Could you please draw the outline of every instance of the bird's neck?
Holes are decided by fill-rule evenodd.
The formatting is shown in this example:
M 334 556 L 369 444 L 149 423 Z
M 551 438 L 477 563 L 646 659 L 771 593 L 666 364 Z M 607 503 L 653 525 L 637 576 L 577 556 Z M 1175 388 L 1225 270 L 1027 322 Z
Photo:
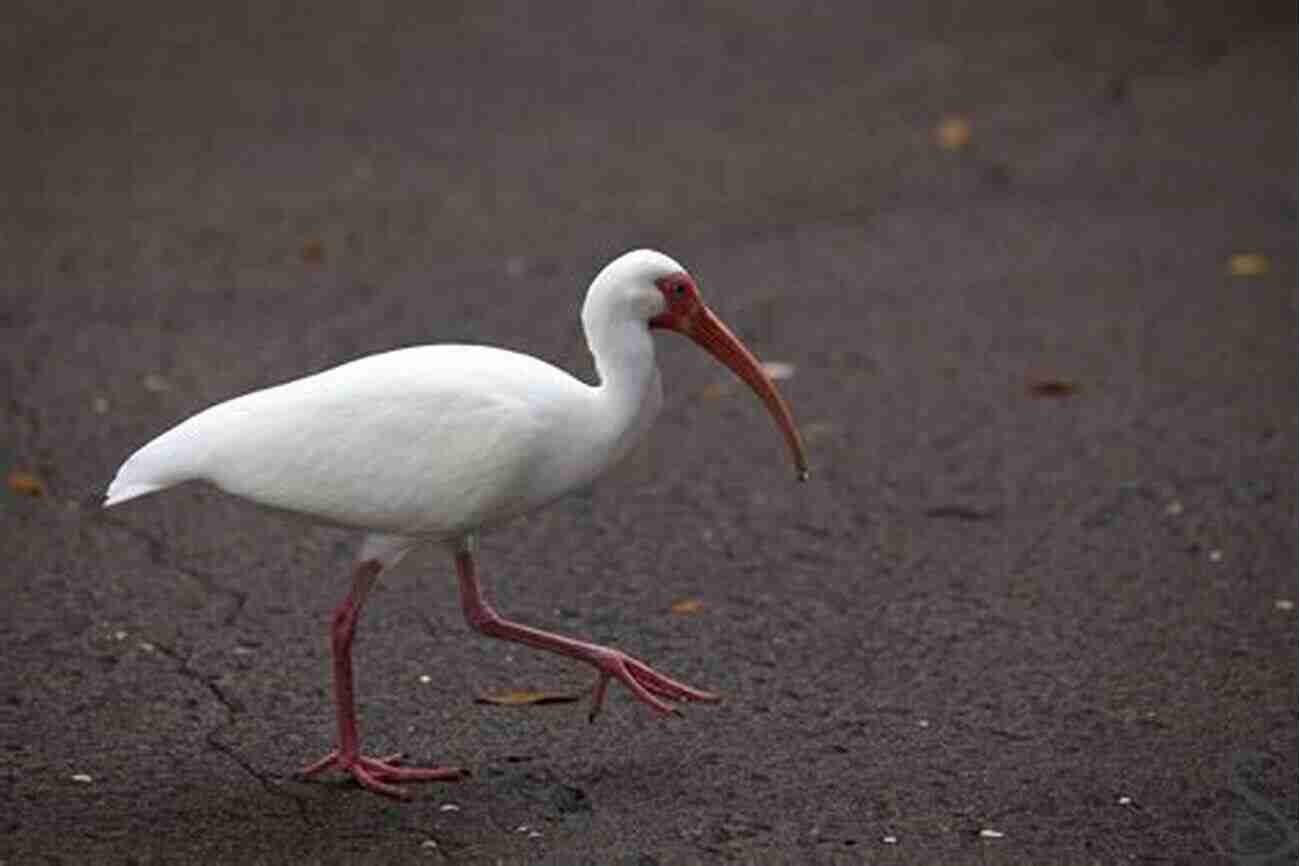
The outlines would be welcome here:
M 614 443 L 614 450 L 621 454 L 638 439 L 659 409 L 661 398 L 658 369 L 655 361 L 654 344 L 649 329 L 644 322 L 626 322 L 598 335 L 588 335 L 599 380 L 596 390 L 602 433 Z
M 598 335 L 588 336 L 599 381 L 598 388 L 607 400 L 620 404 L 628 402 L 639 406 L 657 373 L 653 341 L 648 327 L 642 322 L 629 322 L 620 324 Z

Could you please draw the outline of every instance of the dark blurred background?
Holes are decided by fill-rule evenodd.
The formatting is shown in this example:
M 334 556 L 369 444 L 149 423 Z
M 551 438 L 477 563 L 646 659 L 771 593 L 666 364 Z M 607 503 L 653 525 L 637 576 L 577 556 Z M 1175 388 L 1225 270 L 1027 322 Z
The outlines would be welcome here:
M 1089 4 L 997 3 L 605 4 L 249 3 L 12 4 L 3 64 L 11 89 L 4 170 L 19 234 L 6 258 L 18 279 L 44 286 L 88 278 L 122 281 L 202 255 L 251 278 L 268 277 L 308 240 L 321 240 L 324 256 L 380 280 L 391 267 L 434 266 L 465 256 L 598 259 L 633 242 L 665 242 L 703 232 L 752 232 L 828 220 L 866 220 L 905 201 L 946 202 L 984 191 L 1041 197 L 1067 183 L 1077 194 L 1179 205 L 1233 195 L 1219 169 L 1283 207 L 1293 199 L 1294 9 L 1284 3 L 1152 2 Z M 936 128 L 950 115 L 970 124 L 969 142 L 949 151 L 936 144 Z

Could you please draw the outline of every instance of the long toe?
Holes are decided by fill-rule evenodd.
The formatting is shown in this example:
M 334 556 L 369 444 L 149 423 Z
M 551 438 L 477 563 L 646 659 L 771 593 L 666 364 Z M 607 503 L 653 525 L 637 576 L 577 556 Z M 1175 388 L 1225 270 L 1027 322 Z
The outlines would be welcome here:
M 401 767 L 394 764 L 398 756 L 390 756 L 383 759 L 360 757 L 357 762 L 371 774 L 386 781 L 456 781 L 466 777 L 470 774 L 462 768 L 450 767 Z
M 663 699 L 686 701 L 716 701 L 720 699 L 715 693 L 699 690 L 659 673 L 647 664 L 618 650 L 607 649 L 595 662 L 600 672 L 594 692 L 588 720 L 594 720 L 601 710 L 608 680 L 617 679 L 637 698 L 659 712 L 665 714 L 679 712 Z
M 351 774 L 358 783 L 369 790 L 383 795 L 400 799 L 411 799 L 414 795 L 405 789 L 392 784 L 387 784 L 374 774 L 368 771 L 362 764 L 358 763 L 348 769 Z
M 377 793 L 402 799 L 410 799 L 412 793 L 390 782 L 445 781 L 456 781 L 469 775 L 467 771 L 453 767 L 401 767 L 394 764 L 401 756 L 396 754 L 378 758 L 358 755 L 346 761 L 335 751 L 302 769 L 301 774 L 307 776 L 335 767 L 349 773 L 362 786 Z
M 299 772 L 304 777 L 316 774 L 334 766 L 339 763 L 339 752 L 335 750 L 302 768 Z
M 627 662 L 631 675 L 648 690 L 663 697 L 678 700 L 690 701 L 713 702 L 720 700 L 719 694 L 694 688 L 662 674 L 638 660 L 629 658 Z

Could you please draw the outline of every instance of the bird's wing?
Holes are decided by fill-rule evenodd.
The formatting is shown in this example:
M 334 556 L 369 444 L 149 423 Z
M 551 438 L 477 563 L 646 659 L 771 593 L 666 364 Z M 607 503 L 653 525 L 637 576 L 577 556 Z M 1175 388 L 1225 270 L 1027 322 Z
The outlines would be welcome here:
M 527 509 L 532 491 L 530 467 L 543 457 L 553 415 L 547 402 L 536 400 L 536 393 L 559 393 L 584 387 L 560 370 L 523 355 L 480 347 L 436 346 L 402 350 L 369 357 L 312 376 L 221 403 L 190 420 L 192 438 L 204 445 L 199 474 L 227 491 L 269 506 L 306 513 L 327 521 L 384 532 L 448 537 Z

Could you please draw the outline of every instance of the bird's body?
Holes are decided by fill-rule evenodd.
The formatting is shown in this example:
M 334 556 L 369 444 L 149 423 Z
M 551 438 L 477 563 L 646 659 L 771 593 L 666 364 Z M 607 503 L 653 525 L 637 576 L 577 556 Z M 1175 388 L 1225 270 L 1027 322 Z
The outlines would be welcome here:
M 368 532 L 353 573 L 352 590 L 336 611 L 331 632 L 340 746 L 303 772 L 339 766 L 373 791 L 404 797 L 392 782 L 456 778 L 461 771 L 447 768 L 411 769 L 360 754 L 354 707 L 351 646 L 359 611 L 379 574 L 420 542 L 445 542 L 455 557 L 466 620 L 480 632 L 575 658 L 598 668 L 590 717 L 600 709 L 609 679 L 617 679 L 640 700 L 663 712 L 672 709 L 663 699 L 714 700 L 714 695 L 681 684 L 622 652 L 527 627 L 501 617 L 481 595 L 474 556 L 476 536 L 590 483 L 632 448 L 645 433 L 662 405 L 662 385 L 654 357 L 653 328 L 675 330 L 693 339 L 747 382 L 764 402 L 786 437 L 801 478 L 807 477 L 802 445 L 788 409 L 757 361 L 703 303 L 691 278 L 675 261 L 659 253 L 641 249 L 615 259 L 593 281 L 582 310 L 583 325 L 600 380 L 592 386 L 539 359 L 503 349 L 468 345 L 436 345 L 402 349 L 362 358 L 307 377 L 240 396 L 201 411 L 143 446 L 124 463 L 107 490 L 106 507 L 192 480 L 207 481 L 232 494 L 266 505 Z
M 543 361 L 521 353 L 484 346 L 447 344 L 407 348 L 365 357 L 307 377 L 240 396 L 205 409 L 152 441 L 129 458 L 110 487 L 106 504 L 111 505 L 187 480 L 207 480 L 225 491 L 271 507 L 303 513 L 332 524 L 424 540 L 444 540 L 498 526 L 593 481 L 642 436 L 663 401 L 657 369 L 647 378 L 641 399 L 622 403 L 633 411 L 616 412 L 600 390 Z

